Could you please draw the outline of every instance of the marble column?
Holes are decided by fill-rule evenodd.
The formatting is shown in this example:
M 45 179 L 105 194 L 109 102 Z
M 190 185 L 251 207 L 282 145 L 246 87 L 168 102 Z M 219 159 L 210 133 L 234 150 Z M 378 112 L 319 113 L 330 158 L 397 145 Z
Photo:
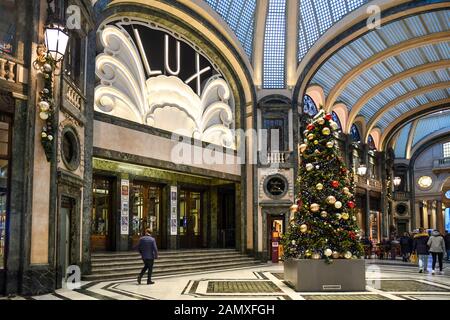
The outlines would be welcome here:
M 428 205 L 428 201 L 423 201 L 422 199 L 423 207 L 423 223 L 422 227 L 424 228 L 428 228 L 429 226 L 428 212 L 429 208 Z

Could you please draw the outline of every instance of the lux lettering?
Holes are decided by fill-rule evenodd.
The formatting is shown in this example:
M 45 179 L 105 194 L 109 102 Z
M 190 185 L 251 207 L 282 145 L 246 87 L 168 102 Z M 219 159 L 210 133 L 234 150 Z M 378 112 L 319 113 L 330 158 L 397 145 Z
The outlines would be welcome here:
M 169 59 L 169 53 L 170 47 L 169 40 L 169 36 L 165 34 L 164 57 L 164 69 L 167 75 L 178 76 L 180 72 L 181 68 L 180 49 L 180 42 L 176 40 L 176 66 L 173 70 L 173 66 Z M 143 61 L 146 72 L 149 77 L 160 75 L 162 74 L 162 70 L 151 70 L 149 62 L 150 55 L 146 54 L 143 47 L 140 35 L 137 29 L 133 28 L 133 30 L 136 40 L 139 51 Z M 201 75 L 212 68 L 209 66 L 200 70 L 200 55 L 196 51 L 195 56 L 195 67 L 196 72 L 190 77 L 184 81 L 186 84 L 190 84 L 191 82 L 195 80 L 197 94 L 200 96 L 201 94 Z

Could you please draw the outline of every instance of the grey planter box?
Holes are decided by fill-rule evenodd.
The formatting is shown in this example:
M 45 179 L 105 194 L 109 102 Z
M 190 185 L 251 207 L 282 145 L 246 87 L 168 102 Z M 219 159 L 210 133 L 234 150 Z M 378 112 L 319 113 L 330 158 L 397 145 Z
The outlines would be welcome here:
M 295 291 L 304 292 L 355 291 L 365 291 L 366 284 L 365 277 L 365 261 L 362 259 L 334 259 L 331 264 L 326 264 L 324 260 L 300 259 L 289 259 L 284 262 L 284 279 L 294 287 Z

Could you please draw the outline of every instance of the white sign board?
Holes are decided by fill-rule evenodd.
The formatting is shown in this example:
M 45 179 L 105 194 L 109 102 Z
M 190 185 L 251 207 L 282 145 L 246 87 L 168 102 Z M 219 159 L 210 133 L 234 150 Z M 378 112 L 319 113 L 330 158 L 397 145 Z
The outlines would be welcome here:
M 129 180 L 126 180 L 122 179 L 121 182 L 121 230 L 120 234 L 123 235 L 128 235 L 129 233 Z
M 171 186 L 170 193 L 170 225 L 171 233 L 170 233 L 172 236 L 177 235 L 178 229 L 178 224 L 177 203 L 177 186 Z

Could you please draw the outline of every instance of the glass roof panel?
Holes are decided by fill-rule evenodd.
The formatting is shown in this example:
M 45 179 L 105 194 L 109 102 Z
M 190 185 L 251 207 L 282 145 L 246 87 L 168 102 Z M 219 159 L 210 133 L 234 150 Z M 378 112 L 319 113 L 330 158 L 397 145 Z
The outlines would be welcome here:
M 213 9 L 225 20 L 231 29 L 236 35 L 238 39 L 241 43 L 245 51 L 250 58 L 252 55 L 253 40 L 254 28 L 254 21 L 256 6 L 256 0 L 205 0 L 210 6 Z
M 337 22 L 343 18 L 344 16 L 368 2 L 368 0 L 299 0 L 299 33 L 298 38 L 299 42 L 298 53 L 298 60 L 300 61 L 305 55 L 308 49 L 311 48 L 318 39 Z

